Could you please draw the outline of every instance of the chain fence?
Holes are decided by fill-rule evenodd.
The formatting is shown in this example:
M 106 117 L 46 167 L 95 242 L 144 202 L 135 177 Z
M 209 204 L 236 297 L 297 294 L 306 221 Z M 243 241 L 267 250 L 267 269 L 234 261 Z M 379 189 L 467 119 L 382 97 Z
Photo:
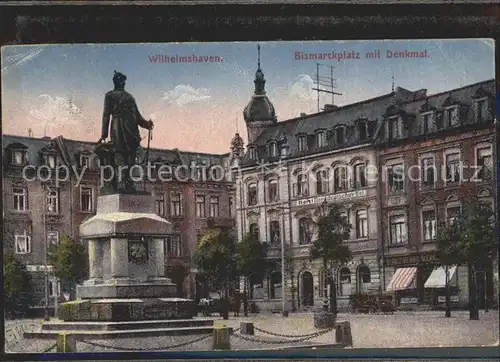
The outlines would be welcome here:
M 310 340 L 330 332 L 336 328 L 330 328 L 316 332 L 308 334 L 302 335 L 288 335 L 271 332 L 267 331 L 254 327 L 254 329 L 266 334 L 286 338 L 295 338 L 296 339 L 279 340 L 267 340 L 259 339 L 256 337 L 249 337 L 245 335 L 233 333 L 233 336 L 237 338 L 251 342 L 259 343 L 264 344 L 288 344 L 306 341 Z M 295 337 L 300 337 L 296 338 Z

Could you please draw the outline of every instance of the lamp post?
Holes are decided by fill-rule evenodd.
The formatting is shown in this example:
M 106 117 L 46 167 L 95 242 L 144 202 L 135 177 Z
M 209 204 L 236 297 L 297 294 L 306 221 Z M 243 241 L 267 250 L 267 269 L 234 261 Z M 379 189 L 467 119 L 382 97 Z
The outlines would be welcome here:
M 330 285 L 330 278 L 331 278 L 330 274 L 327 270 L 326 267 L 326 263 L 324 266 L 324 276 L 323 287 L 324 291 L 323 292 L 324 296 L 323 303 L 323 309 L 328 312 L 329 306 L 329 296 L 328 285 Z M 325 199 L 319 208 L 321 217 L 325 217 L 327 216 L 328 208 L 328 204 Z M 330 293 L 331 295 L 331 291 L 330 289 Z
M 284 239 L 285 231 L 284 221 L 285 209 L 284 205 L 280 207 L 282 218 L 281 226 L 283 231 L 280 235 L 279 240 L 281 248 L 281 275 L 282 307 L 282 317 L 288 317 L 288 311 L 286 305 L 286 278 L 285 271 L 286 273 L 285 264 L 286 260 L 285 251 L 285 237 Z
M 47 213 L 49 206 L 47 202 L 48 193 L 50 192 L 49 187 L 45 187 L 43 198 L 44 198 L 43 205 L 43 216 L 44 238 L 44 284 L 45 298 L 44 305 L 45 303 L 44 314 L 44 321 L 50 321 L 49 308 L 49 286 L 48 263 L 48 251 L 47 228 Z

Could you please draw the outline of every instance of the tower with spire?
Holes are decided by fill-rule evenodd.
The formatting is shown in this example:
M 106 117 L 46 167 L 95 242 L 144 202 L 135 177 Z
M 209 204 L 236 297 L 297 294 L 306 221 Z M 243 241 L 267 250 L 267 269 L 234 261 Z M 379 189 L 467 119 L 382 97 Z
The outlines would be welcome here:
M 254 84 L 255 86 L 254 93 L 251 100 L 245 108 L 243 114 L 247 127 L 248 143 L 250 144 L 254 142 L 266 127 L 275 124 L 277 120 L 274 107 L 266 95 L 265 86 L 266 82 L 261 68 L 260 59 L 260 45 L 257 46 L 258 54 L 258 66 L 255 75 Z

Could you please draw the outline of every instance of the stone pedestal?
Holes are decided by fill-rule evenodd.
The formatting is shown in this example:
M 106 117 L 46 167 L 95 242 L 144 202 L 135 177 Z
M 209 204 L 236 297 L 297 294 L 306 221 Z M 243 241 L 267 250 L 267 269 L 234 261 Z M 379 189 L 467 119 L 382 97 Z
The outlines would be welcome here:
M 321 310 L 322 311 L 315 311 L 314 314 L 314 324 L 315 328 L 324 329 L 329 328 L 333 328 L 335 325 L 336 319 L 334 314 L 333 313 Z
M 75 321 L 120 321 L 162 319 L 191 318 L 196 315 L 196 306 L 193 300 L 175 298 L 177 286 L 165 277 L 165 259 L 164 240 L 171 231 L 171 223 L 155 214 L 153 199 L 149 193 L 136 193 L 134 194 L 116 194 L 99 196 L 96 215 L 83 222 L 80 227 L 80 238 L 88 240 L 89 254 L 89 279 L 77 288 L 78 302 L 63 303 L 58 310 L 59 319 Z

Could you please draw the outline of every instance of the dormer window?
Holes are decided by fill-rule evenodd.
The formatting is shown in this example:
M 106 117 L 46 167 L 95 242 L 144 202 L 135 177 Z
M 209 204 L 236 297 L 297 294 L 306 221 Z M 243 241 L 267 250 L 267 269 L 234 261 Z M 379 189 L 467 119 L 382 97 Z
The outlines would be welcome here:
M 434 118 L 434 114 L 435 113 L 432 112 L 428 113 L 422 114 L 422 121 L 423 133 L 426 134 L 432 131 L 433 129 Z
M 345 127 L 341 126 L 340 126 L 336 128 L 335 133 L 335 140 L 337 145 L 341 145 L 344 143 L 345 139 Z
M 475 109 L 476 116 L 476 120 L 479 122 L 486 120 L 487 120 L 488 116 L 488 100 L 487 98 L 484 98 L 476 100 L 475 105 L 476 111 Z
M 360 141 L 364 141 L 367 140 L 368 136 L 367 122 L 365 121 L 359 121 L 357 125 L 358 131 L 358 136 Z
M 254 147 L 250 147 L 249 150 L 249 157 L 251 160 L 255 160 L 257 159 L 257 155 L 256 148 Z
M 43 159 L 44 165 L 48 166 L 50 168 L 55 168 L 56 166 L 56 156 L 52 154 L 47 154 L 43 156 Z
M 82 169 L 85 168 L 90 168 L 90 156 L 86 155 L 80 155 L 80 157 L 79 164 Z
M 12 164 L 17 165 L 24 165 L 25 163 L 25 151 L 19 150 L 13 150 L 11 151 L 12 155 Z
M 317 140 L 317 147 L 320 148 L 324 147 L 327 145 L 326 132 L 324 131 L 319 131 L 316 136 Z
M 282 157 L 286 157 L 288 154 L 289 148 L 287 144 L 283 144 L 281 147 L 281 155 Z
M 307 146 L 307 139 L 305 135 L 299 135 L 298 138 L 298 151 L 300 152 L 306 150 Z
M 278 155 L 277 145 L 274 141 L 270 143 L 268 147 L 269 147 L 269 157 L 277 157 Z
M 457 105 L 452 107 L 450 107 L 446 108 L 445 113 L 447 127 L 451 127 L 455 126 L 459 124 L 458 109 Z
M 398 116 L 389 118 L 389 131 L 390 139 L 395 140 L 393 139 L 398 139 L 402 137 L 402 132 L 399 117 Z

